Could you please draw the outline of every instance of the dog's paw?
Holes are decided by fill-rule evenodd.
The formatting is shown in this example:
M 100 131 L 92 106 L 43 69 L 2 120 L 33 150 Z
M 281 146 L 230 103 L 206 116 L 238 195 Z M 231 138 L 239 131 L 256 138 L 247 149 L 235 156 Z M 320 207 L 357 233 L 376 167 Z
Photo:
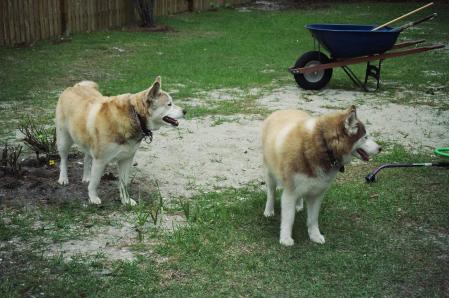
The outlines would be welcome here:
M 135 206 L 137 205 L 136 201 L 130 198 L 129 198 L 125 200 L 122 200 L 122 204 L 124 205 Z
M 89 202 L 92 204 L 99 205 L 101 204 L 101 201 L 99 197 L 92 197 L 94 198 L 89 198 Z
M 69 183 L 68 178 L 66 177 L 60 177 L 58 181 L 59 184 L 62 185 L 68 185 Z
M 89 183 L 90 181 L 90 177 L 83 177 L 82 179 L 82 183 Z
M 321 234 L 312 234 L 310 235 L 309 236 L 311 241 L 319 244 L 323 244 L 325 243 L 325 239 L 323 235 Z
M 301 199 L 299 199 L 295 207 L 297 213 L 298 212 L 299 212 L 303 210 L 304 209 L 303 200 Z
M 268 218 L 269 217 L 273 217 L 275 213 L 274 214 L 274 209 L 270 210 L 265 210 L 264 212 L 264 216 Z
M 284 237 L 286 238 L 281 238 L 279 242 L 280 242 L 281 245 L 288 246 L 293 246 L 294 244 L 294 240 L 290 237 Z

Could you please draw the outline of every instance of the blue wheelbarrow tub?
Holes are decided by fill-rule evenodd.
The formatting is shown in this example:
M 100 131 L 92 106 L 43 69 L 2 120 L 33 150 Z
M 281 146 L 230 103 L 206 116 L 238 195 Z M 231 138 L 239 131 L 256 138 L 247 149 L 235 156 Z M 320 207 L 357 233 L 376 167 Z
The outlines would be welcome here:
M 396 41 L 401 31 L 401 30 L 389 27 L 385 27 L 375 31 L 370 31 L 377 26 L 365 25 L 326 24 L 312 24 L 304 26 L 310 30 L 314 38 L 324 47 L 328 50 L 332 58 L 346 58 L 370 55 L 375 54 L 380 54 L 392 48 Z

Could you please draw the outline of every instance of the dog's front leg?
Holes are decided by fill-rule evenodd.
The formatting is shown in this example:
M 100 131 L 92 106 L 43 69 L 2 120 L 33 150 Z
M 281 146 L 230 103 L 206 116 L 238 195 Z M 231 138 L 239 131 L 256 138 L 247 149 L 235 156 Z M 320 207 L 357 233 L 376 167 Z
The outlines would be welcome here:
M 60 158 L 61 156 L 60 163 L 60 175 L 58 181 L 59 184 L 64 185 L 68 185 L 69 181 L 67 172 L 68 172 L 67 166 L 68 154 L 62 153 L 60 153 Z
M 127 187 L 129 183 L 129 175 L 130 169 L 132 165 L 134 155 L 132 155 L 129 159 L 125 159 L 118 161 L 119 173 L 119 184 L 120 196 L 122 204 L 127 205 L 135 206 L 136 202 L 131 198 L 130 199 L 129 193 Z
M 290 191 L 286 188 L 285 188 L 282 194 L 281 201 L 281 221 L 280 240 L 280 244 L 287 246 L 291 246 L 295 243 L 291 236 L 295 217 L 295 208 L 297 196 L 294 192 Z
M 318 221 L 319 214 L 321 203 L 323 199 L 323 195 L 319 196 L 320 197 L 307 198 L 307 220 L 308 232 L 310 240 L 316 243 L 323 244 L 325 243 L 325 237 L 320 233 Z
M 97 188 L 103 174 L 107 162 L 103 160 L 94 158 L 92 162 L 90 180 L 88 188 L 89 198 L 89 202 L 93 204 L 101 204 L 101 201 L 97 194 Z

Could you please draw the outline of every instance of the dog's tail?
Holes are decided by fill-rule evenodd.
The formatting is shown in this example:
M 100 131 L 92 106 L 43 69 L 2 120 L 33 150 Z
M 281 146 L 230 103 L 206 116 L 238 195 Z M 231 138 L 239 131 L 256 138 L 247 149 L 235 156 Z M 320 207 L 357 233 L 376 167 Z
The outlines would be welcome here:
M 98 84 L 92 81 L 90 81 L 84 80 L 86 81 L 82 81 L 74 85 L 77 86 L 88 87 L 93 88 L 97 90 L 99 90 L 99 88 Z

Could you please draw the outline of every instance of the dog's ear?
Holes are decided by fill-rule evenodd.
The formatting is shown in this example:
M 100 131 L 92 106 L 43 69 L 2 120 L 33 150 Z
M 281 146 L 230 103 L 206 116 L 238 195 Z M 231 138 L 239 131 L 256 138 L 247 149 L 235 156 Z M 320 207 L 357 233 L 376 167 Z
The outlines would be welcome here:
M 352 106 L 348 108 L 345 114 L 344 126 L 345 130 L 348 135 L 352 135 L 357 134 L 358 130 L 358 121 L 356 112 L 356 108 L 353 104 Z
M 161 86 L 161 77 L 159 76 L 157 76 L 153 84 L 149 90 L 148 93 L 147 100 L 150 101 L 154 98 L 155 98 L 160 94 Z

